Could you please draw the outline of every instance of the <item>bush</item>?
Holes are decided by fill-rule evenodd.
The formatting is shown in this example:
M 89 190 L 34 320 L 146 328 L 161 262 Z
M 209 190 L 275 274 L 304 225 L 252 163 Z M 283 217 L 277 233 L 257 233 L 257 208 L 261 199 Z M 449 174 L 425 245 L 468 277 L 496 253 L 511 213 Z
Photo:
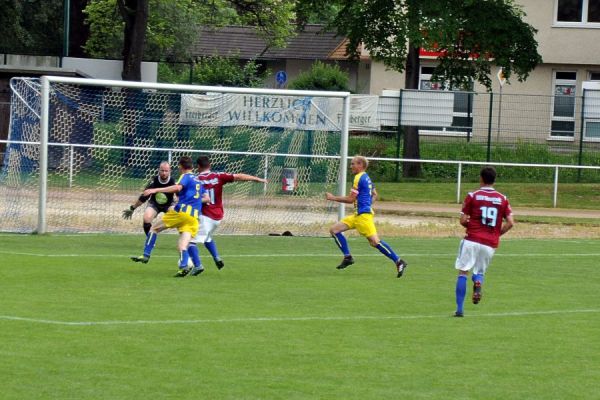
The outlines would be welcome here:
M 202 85 L 217 86 L 240 87 L 262 87 L 269 71 L 261 71 L 261 66 L 252 59 L 242 64 L 238 59 L 219 56 L 202 57 L 195 63 L 191 72 L 191 83 Z M 158 76 L 160 82 L 171 83 L 190 83 L 190 68 L 189 64 L 178 64 L 172 65 L 164 63 L 159 63 Z
M 312 66 L 310 71 L 300 73 L 296 78 L 291 81 L 288 87 L 291 89 L 304 90 L 340 91 L 348 91 L 348 83 L 349 79 L 347 73 L 341 70 L 337 64 L 331 65 L 316 61 Z

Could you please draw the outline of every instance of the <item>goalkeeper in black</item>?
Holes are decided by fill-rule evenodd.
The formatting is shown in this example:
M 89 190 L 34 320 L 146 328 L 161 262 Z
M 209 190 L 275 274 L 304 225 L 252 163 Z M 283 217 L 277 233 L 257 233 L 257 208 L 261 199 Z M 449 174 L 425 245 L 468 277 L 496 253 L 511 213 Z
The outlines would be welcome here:
M 155 217 L 160 213 L 166 213 L 170 207 L 175 204 L 173 193 L 157 193 L 150 196 L 145 196 L 141 195 L 137 198 L 136 202 L 127 209 L 123 211 L 122 215 L 124 219 L 131 219 L 135 209 L 136 209 L 148 201 L 148 203 L 143 215 L 143 228 L 146 235 L 147 236 Z M 175 185 L 175 181 L 171 176 L 171 168 L 168 162 L 164 161 L 159 165 L 158 174 L 146 185 L 144 189 L 160 188 Z

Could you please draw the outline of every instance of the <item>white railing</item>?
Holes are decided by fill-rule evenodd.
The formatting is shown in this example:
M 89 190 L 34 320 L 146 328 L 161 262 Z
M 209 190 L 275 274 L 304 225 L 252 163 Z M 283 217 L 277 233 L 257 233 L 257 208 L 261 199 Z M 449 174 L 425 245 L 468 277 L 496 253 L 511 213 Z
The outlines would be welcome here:
M 194 154 L 200 153 L 207 154 L 219 154 L 252 156 L 265 157 L 263 176 L 267 179 L 270 157 L 312 158 L 335 159 L 342 159 L 340 155 L 310 154 L 295 154 L 268 152 L 250 152 L 202 149 L 197 149 L 149 147 L 135 147 L 107 145 L 60 143 L 51 142 L 46 145 L 50 147 L 69 147 L 69 169 L 68 180 L 70 188 L 73 182 L 74 158 L 75 149 L 80 148 L 110 149 L 119 150 L 138 150 L 162 152 L 167 152 L 169 161 L 173 152 L 184 152 Z M 495 166 L 537 168 L 547 168 L 554 169 L 553 190 L 553 208 L 558 207 L 558 189 L 560 169 L 600 170 L 600 166 L 586 166 L 563 164 L 544 164 L 522 163 L 491 162 L 471 161 L 462 160 L 458 161 L 450 160 L 418 159 L 393 158 L 369 157 L 369 161 L 394 162 L 400 162 L 440 164 L 449 164 L 457 166 L 456 194 L 456 203 L 461 203 L 462 177 L 463 165 Z M 39 146 L 40 142 L 0 140 L 0 143 L 13 144 L 34 145 Z M 340 195 L 345 195 L 345 187 L 340 186 L 338 191 Z M 346 160 L 353 158 L 346 155 Z M 343 178 L 346 179 L 346 173 Z

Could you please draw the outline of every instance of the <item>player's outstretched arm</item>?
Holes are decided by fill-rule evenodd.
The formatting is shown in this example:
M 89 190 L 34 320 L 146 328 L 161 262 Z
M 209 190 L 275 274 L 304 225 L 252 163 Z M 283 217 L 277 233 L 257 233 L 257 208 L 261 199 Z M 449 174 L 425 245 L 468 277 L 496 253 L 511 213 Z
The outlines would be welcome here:
M 335 202 L 351 204 L 354 203 L 354 202 L 356 198 L 356 194 L 352 192 L 350 192 L 350 194 L 346 196 L 338 196 L 334 195 L 331 193 L 327 192 L 326 195 L 326 199 L 330 201 L 335 201 Z
M 183 186 L 179 184 L 175 184 L 167 187 L 157 188 L 148 189 L 144 190 L 143 195 L 145 196 L 149 196 L 156 193 L 177 193 L 181 191 L 183 187 Z
M 239 173 L 241 174 L 233 174 L 234 178 L 234 181 L 250 181 L 264 183 L 269 183 L 266 179 L 246 174 L 245 174 Z

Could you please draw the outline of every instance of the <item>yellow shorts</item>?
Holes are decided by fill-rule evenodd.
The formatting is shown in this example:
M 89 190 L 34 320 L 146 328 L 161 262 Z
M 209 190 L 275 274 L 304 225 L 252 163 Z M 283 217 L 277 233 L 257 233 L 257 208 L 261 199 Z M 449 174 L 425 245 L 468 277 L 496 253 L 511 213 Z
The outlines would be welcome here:
M 340 221 L 351 229 L 356 229 L 362 236 L 369 237 L 377 234 L 376 228 L 374 224 L 373 214 L 368 213 L 364 213 L 358 215 L 354 214 L 346 217 Z
M 179 233 L 188 232 L 194 237 L 196 236 L 199 226 L 198 219 L 189 214 L 182 212 L 178 212 L 170 210 L 162 216 L 162 220 L 167 228 L 177 228 Z

